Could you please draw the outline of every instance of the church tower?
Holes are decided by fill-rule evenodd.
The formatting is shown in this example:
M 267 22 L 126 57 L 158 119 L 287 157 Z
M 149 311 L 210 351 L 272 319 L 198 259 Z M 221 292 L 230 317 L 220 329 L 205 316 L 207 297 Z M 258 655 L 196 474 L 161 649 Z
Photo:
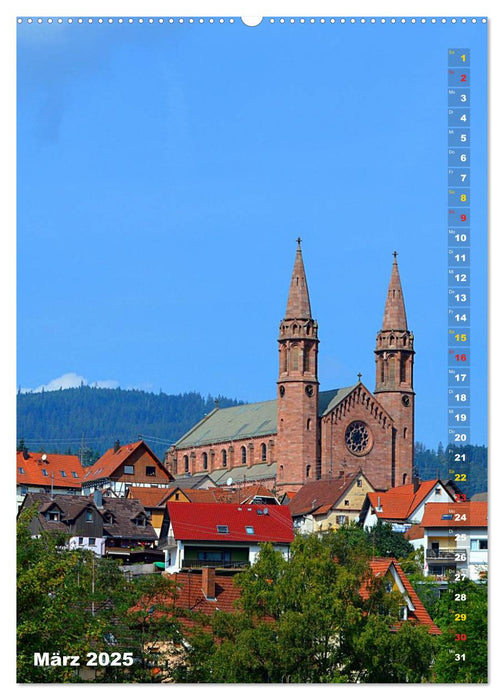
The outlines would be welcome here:
M 318 356 L 318 326 L 312 317 L 308 290 L 300 243 L 302 239 L 298 238 L 298 244 L 288 298 L 286 314 L 280 324 L 279 343 L 279 371 L 277 399 L 277 437 L 276 442 L 277 486 L 286 489 L 298 490 L 307 480 L 316 478 L 320 469 L 318 410 L 319 386 L 317 370 Z
M 414 455 L 414 412 L 413 367 L 414 352 L 413 347 L 413 334 L 408 330 L 404 300 L 395 252 L 385 307 L 382 328 L 377 335 L 375 354 L 376 358 L 376 382 L 375 395 L 394 420 L 392 455 L 392 487 L 412 482 Z

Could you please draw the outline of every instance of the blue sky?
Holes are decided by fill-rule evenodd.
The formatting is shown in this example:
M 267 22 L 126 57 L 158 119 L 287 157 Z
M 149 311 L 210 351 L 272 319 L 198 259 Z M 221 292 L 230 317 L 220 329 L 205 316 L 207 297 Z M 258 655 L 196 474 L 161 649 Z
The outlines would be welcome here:
M 73 373 L 75 381 L 176 393 L 193 390 L 254 401 L 275 398 L 278 323 L 284 314 L 297 237 L 301 236 L 313 312 L 319 323 L 321 389 L 353 384 L 359 371 L 371 391 L 374 387 L 374 344 L 382 317 L 393 252 L 397 250 L 409 325 L 415 336 L 416 439 L 434 447 L 447 438 L 447 48 L 471 47 L 471 265 L 472 443 L 486 443 L 486 33 L 484 25 L 362 24 L 268 23 L 250 29 L 239 21 L 223 23 L 24 24 L 18 25 L 18 271 L 18 387 L 35 389 Z

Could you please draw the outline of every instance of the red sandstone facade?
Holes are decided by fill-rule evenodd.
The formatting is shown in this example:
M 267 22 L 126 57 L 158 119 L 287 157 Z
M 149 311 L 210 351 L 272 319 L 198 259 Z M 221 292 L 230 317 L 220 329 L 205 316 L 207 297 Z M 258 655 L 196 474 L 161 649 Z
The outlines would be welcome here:
M 327 408 L 321 407 L 318 376 L 318 324 L 312 317 L 307 282 L 299 240 L 289 292 L 285 318 L 280 322 L 279 340 L 279 370 L 277 382 L 277 431 L 267 435 L 255 435 L 237 440 L 220 440 L 188 447 L 186 434 L 184 450 L 174 445 L 167 454 L 166 465 L 172 474 L 191 474 L 247 466 L 276 464 L 276 473 L 267 485 L 281 492 L 298 490 L 305 482 L 315 479 L 336 477 L 343 472 L 361 469 L 378 490 L 412 482 L 414 447 L 413 335 L 408 329 L 401 284 L 395 254 L 385 307 L 382 329 L 378 332 L 375 351 L 376 369 L 376 384 L 374 394 L 359 381 L 355 386 L 333 391 Z M 205 420 L 211 421 L 211 413 Z

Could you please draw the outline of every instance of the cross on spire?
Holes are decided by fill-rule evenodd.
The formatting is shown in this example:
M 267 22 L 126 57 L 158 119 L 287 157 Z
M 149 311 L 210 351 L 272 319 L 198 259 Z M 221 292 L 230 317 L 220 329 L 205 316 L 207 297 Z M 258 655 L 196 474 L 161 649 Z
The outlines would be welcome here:
M 398 254 L 397 251 L 394 251 L 393 254 L 395 261 L 396 259 Z
M 300 248 L 301 242 L 303 240 L 299 237 L 297 238 L 298 248 Z

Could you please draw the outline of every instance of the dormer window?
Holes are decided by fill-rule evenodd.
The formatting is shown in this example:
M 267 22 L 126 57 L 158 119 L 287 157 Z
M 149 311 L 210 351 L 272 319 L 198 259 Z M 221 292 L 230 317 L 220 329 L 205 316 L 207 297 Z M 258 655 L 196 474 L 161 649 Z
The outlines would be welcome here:
M 20 474 L 24 474 L 25 473 L 23 468 L 21 467 L 18 468 Z
M 115 522 L 115 518 L 113 514 L 111 513 L 105 513 L 103 517 L 104 522 L 107 524 L 112 524 Z
M 60 470 L 60 474 L 62 477 L 66 477 L 67 475 L 65 471 L 64 470 Z
M 144 516 L 140 515 L 141 516 L 138 516 L 133 520 L 134 524 L 138 526 L 143 527 L 147 524 L 146 523 Z
M 78 474 L 74 471 L 71 472 L 73 477 L 76 478 L 78 478 Z
M 86 512 L 85 518 L 86 522 L 93 522 L 93 512 L 91 509 L 87 509 Z
M 251 535 L 255 534 L 254 531 L 254 527 L 252 526 L 245 526 L 245 530 L 247 534 Z
M 46 513 L 46 519 L 53 522 L 60 521 L 60 511 L 58 510 L 51 510 Z
M 46 469 L 42 469 L 42 474 L 47 477 L 48 475 L 48 473 Z

